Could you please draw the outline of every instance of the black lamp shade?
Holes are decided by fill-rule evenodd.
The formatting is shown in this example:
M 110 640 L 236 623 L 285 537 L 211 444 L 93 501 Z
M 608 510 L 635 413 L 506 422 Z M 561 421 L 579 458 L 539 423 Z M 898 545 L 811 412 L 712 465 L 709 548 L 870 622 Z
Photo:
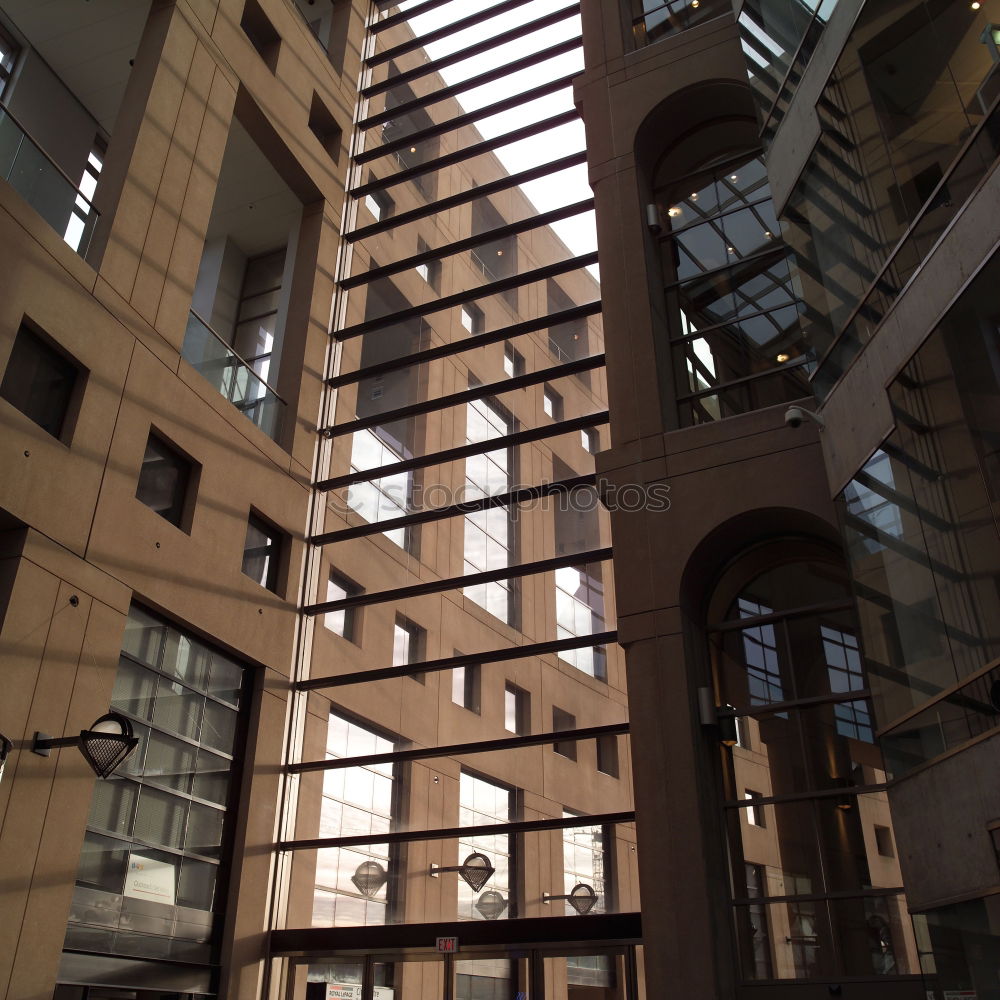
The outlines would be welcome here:
M 472 852 L 459 868 L 459 876 L 476 892 L 482 889 L 496 871 L 487 856 L 478 852 Z
M 568 902 L 576 911 L 580 915 L 585 915 L 593 908 L 597 901 L 597 895 L 594 889 L 590 885 L 579 883 L 573 887 L 568 896 Z
M 351 877 L 351 881 L 364 896 L 369 898 L 374 897 L 377 893 L 388 880 L 388 874 L 379 863 L 372 861 L 367 861 L 360 864 L 354 875 Z

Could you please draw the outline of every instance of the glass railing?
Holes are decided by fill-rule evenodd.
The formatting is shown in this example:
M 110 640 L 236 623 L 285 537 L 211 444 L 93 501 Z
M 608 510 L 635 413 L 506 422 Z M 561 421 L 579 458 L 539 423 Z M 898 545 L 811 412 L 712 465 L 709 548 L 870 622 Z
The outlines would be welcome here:
M 248 362 L 243 359 L 195 312 L 191 310 L 181 355 L 228 400 L 269 437 L 276 440 L 281 431 L 286 403 L 263 379 Z
M 651 7 L 633 20 L 632 24 L 635 48 L 639 48 L 652 43 L 664 37 L 692 28 L 701 23 L 733 12 L 732 0 L 666 0 L 668 1 Z
M 31 137 L 6 108 L 0 107 L 0 171 L 3 177 L 31 207 L 35 209 L 81 256 L 85 256 L 99 215 L 88 199 Z

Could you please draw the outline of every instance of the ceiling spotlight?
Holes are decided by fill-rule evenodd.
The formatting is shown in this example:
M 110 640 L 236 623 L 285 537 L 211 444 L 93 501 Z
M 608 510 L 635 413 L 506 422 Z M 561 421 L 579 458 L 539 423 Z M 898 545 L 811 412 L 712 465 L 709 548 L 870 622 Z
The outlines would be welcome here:
M 414 153 L 416 152 L 416 148 L 415 146 L 411 146 L 409 151 L 412 153 Z
M 690 200 L 693 201 L 697 201 L 698 199 L 698 194 L 699 193 L 695 192 L 690 195 Z
M 691 0 L 691 7 L 694 8 L 698 8 L 700 5 L 700 0 Z
M 773 239 L 773 234 L 770 230 L 765 230 L 764 233 L 765 238 L 769 240 Z
M 970 5 L 971 9 L 975 11 L 980 9 L 981 4 L 978 0 L 974 0 Z
M 738 180 L 738 176 L 736 174 L 732 174 L 729 178 L 731 182 L 735 182 Z
M 679 217 L 682 213 L 682 209 L 678 206 L 673 206 L 668 209 L 668 216 L 674 218 Z
M 779 363 L 784 363 L 790 360 L 790 355 L 786 353 L 779 353 L 776 357 L 776 361 Z
M 47 757 L 53 749 L 77 746 L 96 775 L 103 779 L 110 777 L 120 765 L 132 755 L 138 746 L 140 740 L 133 736 L 132 722 L 118 713 L 110 712 L 96 720 L 89 729 L 82 731 L 77 737 L 49 738 L 43 733 L 37 731 L 31 748 L 33 753 Z
M 503 256 L 504 252 L 503 249 L 496 249 L 496 254 L 498 257 Z
M 736 252 L 735 248 L 733 246 L 729 246 L 728 245 L 727 250 L 730 255 L 734 255 Z

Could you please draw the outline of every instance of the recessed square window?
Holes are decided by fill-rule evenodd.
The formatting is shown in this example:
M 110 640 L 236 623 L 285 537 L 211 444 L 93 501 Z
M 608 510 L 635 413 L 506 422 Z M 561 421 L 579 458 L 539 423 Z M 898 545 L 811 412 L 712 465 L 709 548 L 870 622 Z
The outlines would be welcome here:
M 480 710 L 480 668 L 478 664 L 457 667 L 452 670 L 452 702 L 470 711 L 478 714 Z
M 557 421 L 562 420 L 563 416 L 563 404 L 562 397 L 549 386 L 543 386 L 543 410 L 546 415 Z
M 311 103 L 308 126 L 335 164 L 339 161 L 342 139 L 342 130 L 334 116 L 314 91 Z
M 761 793 L 753 790 L 745 790 L 744 798 L 749 804 L 745 810 L 748 824 L 759 827 L 766 826 L 763 808 L 757 801 L 762 798 Z
M 365 195 L 364 204 L 377 222 L 390 217 L 394 212 L 395 202 L 384 190 L 376 190 Z M 371 174 L 368 182 L 376 182 L 377 178 Z
M 241 571 L 260 585 L 273 592 L 277 592 L 280 566 L 285 537 L 284 533 L 252 511 L 249 516 Z
M 336 634 L 355 643 L 360 639 L 360 616 L 358 608 L 350 607 L 328 612 L 324 615 L 324 626 Z M 338 601 L 357 596 L 363 592 L 362 587 L 331 570 L 327 585 L 326 601 Z
M 889 827 L 878 825 L 874 825 L 874 831 L 878 854 L 884 857 L 891 858 L 895 857 L 892 834 Z
M 39 335 L 22 324 L 17 333 L 0 388 L 0 395 L 26 416 L 54 437 L 61 439 L 68 428 L 68 419 L 76 387 L 82 373 L 78 366 Z
M 460 317 L 463 328 L 472 335 L 477 335 L 484 332 L 485 328 L 485 324 L 484 315 L 481 309 L 471 303 L 467 303 L 461 307 L 461 312 Z
M 136 497 L 166 520 L 186 531 L 189 529 L 191 500 L 196 482 L 197 465 L 154 432 L 149 433 L 137 484 Z
M 585 451 L 591 454 L 596 454 L 599 449 L 599 441 L 598 432 L 593 428 L 583 428 L 581 431 L 581 443 Z
M 509 343 L 506 342 L 504 352 L 504 368 L 505 374 L 509 377 L 517 377 L 525 374 L 525 364 L 523 356 Z
M 422 279 L 436 292 L 440 291 L 441 260 L 427 260 L 418 264 L 415 269 Z M 418 237 L 417 244 L 417 252 L 421 254 L 430 251 L 430 246 L 422 238 Z
M 509 682 L 505 686 L 505 729 L 517 735 L 526 735 L 530 730 L 530 696 L 528 692 Z
M 617 778 L 619 774 L 618 738 L 614 735 L 597 736 L 596 746 L 597 770 L 603 773 Z
M 271 71 L 275 73 L 281 42 L 281 37 L 259 4 L 256 0 L 247 0 L 240 23 L 242 29 L 254 48 Z
M 576 728 L 576 716 L 557 707 L 553 706 L 552 713 L 552 728 L 553 732 L 572 730 Z M 565 741 L 555 741 L 552 748 L 556 753 L 575 761 L 577 757 L 577 743 L 574 739 Z
M 418 663 L 424 658 L 425 652 L 426 631 L 422 628 L 401 615 L 397 615 L 394 625 L 392 666 L 400 666 L 412 663 Z M 409 675 L 420 683 L 425 683 L 425 676 L 423 672 Z

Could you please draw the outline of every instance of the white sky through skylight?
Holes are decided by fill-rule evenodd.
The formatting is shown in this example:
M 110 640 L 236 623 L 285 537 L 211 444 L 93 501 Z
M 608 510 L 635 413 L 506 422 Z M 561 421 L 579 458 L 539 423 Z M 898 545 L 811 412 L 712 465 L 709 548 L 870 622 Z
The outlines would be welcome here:
M 440 70 L 440 75 L 449 86 L 542 49 L 579 36 L 581 27 L 578 13 L 527 36 Z M 457 100 L 466 111 L 473 111 L 567 75 L 583 71 L 582 49 L 576 49 L 487 85 L 459 94 Z M 498 149 L 494 153 L 508 172 L 512 174 L 586 148 L 583 122 L 578 120 Z M 566 0 L 532 0 L 522 6 L 425 46 L 432 61 L 460 50 L 486 37 L 492 37 L 571 6 Z M 556 174 L 523 184 L 520 188 L 540 212 L 593 197 L 584 163 Z M 529 116 L 524 105 L 476 122 L 476 128 L 487 139 L 502 135 L 528 123 L 560 113 L 572 106 L 571 89 L 566 89 L 531 102 Z M 409 23 L 417 38 L 455 21 L 492 8 L 499 0 L 457 0 L 415 17 Z M 591 212 L 552 224 L 551 228 L 576 256 L 597 250 L 595 220 Z M 403 0 L 396 6 L 404 11 L 418 5 L 423 0 Z M 598 278 L 597 266 L 587 269 Z

